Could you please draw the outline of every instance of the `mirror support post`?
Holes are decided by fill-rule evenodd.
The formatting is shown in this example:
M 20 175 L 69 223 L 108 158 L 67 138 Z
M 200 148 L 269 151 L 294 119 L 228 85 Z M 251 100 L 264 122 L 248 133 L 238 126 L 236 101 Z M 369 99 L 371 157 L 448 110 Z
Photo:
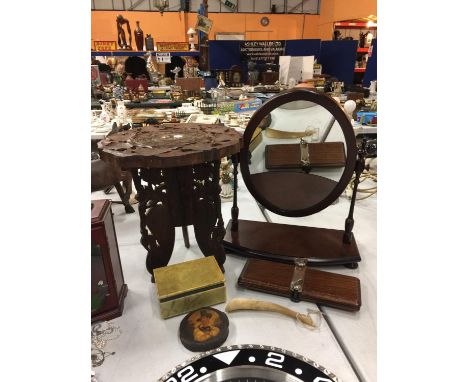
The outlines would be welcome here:
M 359 182 L 360 184 L 360 177 L 362 173 L 365 168 L 365 160 L 367 153 L 367 142 L 364 138 L 361 145 L 358 149 L 358 157 L 356 162 L 355 173 L 355 177 L 353 186 L 353 190 L 349 212 L 348 216 L 345 222 L 345 230 L 343 238 L 343 243 L 350 244 L 352 241 L 353 235 L 352 230 L 354 225 L 354 221 L 353 216 L 357 193 Z
M 321 143 L 325 142 L 328 137 L 329 134 L 336 120 L 335 117 L 332 116 L 330 119 L 329 123 L 328 123 L 322 136 L 320 141 Z
M 237 153 L 233 155 L 232 154 L 231 158 L 233 165 L 233 180 L 234 184 L 233 197 L 233 205 L 231 209 L 231 216 L 232 220 L 231 227 L 231 231 L 237 231 L 238 229 L 238 221 L 239 209 L 237 205 L 237 194 L 238 182 L 237 177 L 238 173 L 239 153 Z

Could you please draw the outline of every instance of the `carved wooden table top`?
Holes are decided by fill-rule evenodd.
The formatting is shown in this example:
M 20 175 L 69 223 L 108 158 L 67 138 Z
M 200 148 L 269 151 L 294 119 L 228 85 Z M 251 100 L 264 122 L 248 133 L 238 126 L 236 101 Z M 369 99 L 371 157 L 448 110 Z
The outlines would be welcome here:
M 111 135 L 98 143 L 102 159 L 112 162 L 116 161 L 121 168 L 166 168 L 186 166 L 217 160 L 223 157 L 231 155 L 240 151 L 242 136 L 234 130 L 223 125 L 216 125 L 181 123 L 166 123 L 157 127 L 146 126 L 121 132 Z

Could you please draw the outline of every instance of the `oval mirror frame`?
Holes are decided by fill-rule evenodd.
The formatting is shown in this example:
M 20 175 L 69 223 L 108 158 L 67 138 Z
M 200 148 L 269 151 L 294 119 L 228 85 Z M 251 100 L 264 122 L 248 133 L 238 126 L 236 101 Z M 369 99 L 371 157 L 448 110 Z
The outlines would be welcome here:
M 245 130 L 243 138 L 243 146 L 240 152 L 240 166 L 242 175 L 247 188 L 252 195 L 261 205 L 274 213 L 284 216 L 293 217 L 300 217 L 314 214 L 324 209 L 333 203 L 343 192 L 351 179 L 356 166 L 357 154 L 357 146 L 354 131 L 350 121 L 342 108 L 338 105 L 334 99 L 325 95 L 316 93 L 310 90 L 302 89 L 289 89 L 272 98 L 263 104 L 252 116 Z M 336 120 L 340 126 L 345 139 L 346 149 L 346 160 L 345 167 L 340 179 L 332 191 L 323 199 L 315 204 L 302 209 L 294 210 L 286 210 L 274 205 L 266 199 L 257 191 L 253 184 L 250 176 L 249 163 L 250 158 L 249 145 L 255 130 L 263 119 L 276 108 L 291 101 L 310 101 L 325 108 Z

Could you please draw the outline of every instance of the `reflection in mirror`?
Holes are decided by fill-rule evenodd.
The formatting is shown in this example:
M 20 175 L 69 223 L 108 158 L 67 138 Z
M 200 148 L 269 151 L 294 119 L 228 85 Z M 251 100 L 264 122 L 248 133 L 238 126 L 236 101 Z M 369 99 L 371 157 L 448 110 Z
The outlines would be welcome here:
M 331 113 L 322 106 L 309 101 L 293 101 L 282 105 L 271 112 L 260 124 L 255 131 L 250 142 L 249 149 L 251 156 L 249 167 L 252 184 L 260 195 L 272 204 L 283 210 L 299 210 L 307 208 L 321 201 L 333 190 L 343 174 L 346 162 L 346 144 L 342 129 Z

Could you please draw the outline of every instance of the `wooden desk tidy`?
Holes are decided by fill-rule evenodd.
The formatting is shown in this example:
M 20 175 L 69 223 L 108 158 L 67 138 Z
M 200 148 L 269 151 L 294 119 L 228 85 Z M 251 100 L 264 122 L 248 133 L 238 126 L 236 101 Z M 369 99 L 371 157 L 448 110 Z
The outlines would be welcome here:
M 299 299 L 350 311 L 359 311 L 361 304 L 361 299 L 360 280 L 354 277 L 328 272 L 318 270 L 308 267 L 305 272 L 305 276 L 303 282 L 303 290 Z M 294 269 L 293 265 L 279 263 L 255 259 L 249 259 L 246 264 L 238 280 L 238 284 L 246 288 L 287 297 L 291 297 L 291 291 L 290 286 L 293 275 Z
M 346 160 L 343 142 L 326 142 L 322 143 L 308 143 L 309 150 L 310 164 L 311 167 L 344 167 Z M 268 169 L 292 169 L 301 168 L 300 148 L 299 144 L 281 144 L 267 145 L 265 149 L 265 167 Z

